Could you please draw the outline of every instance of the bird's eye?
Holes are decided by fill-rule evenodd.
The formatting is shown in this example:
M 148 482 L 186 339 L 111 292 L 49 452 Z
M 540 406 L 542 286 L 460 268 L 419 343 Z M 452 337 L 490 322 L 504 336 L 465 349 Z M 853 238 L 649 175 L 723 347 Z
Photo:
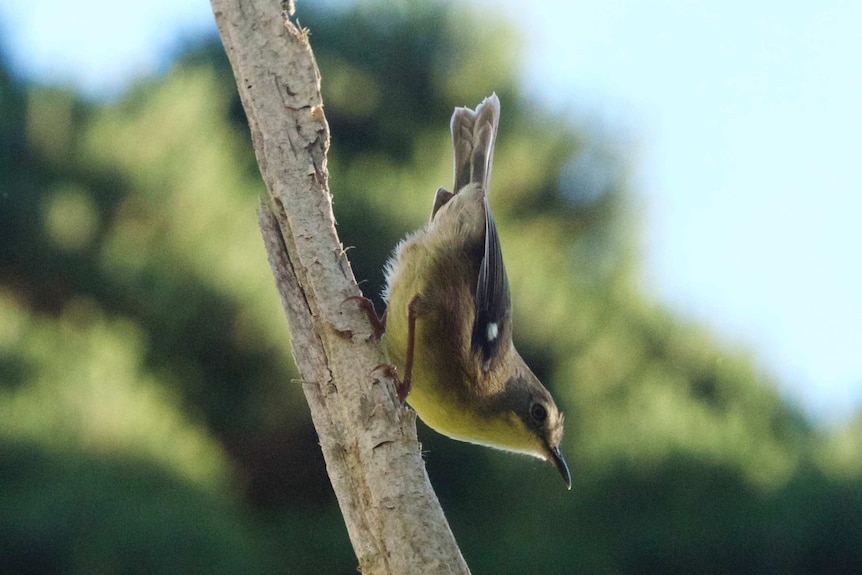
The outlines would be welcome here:
M 535 403 L 531 406 L 530 411 L 531 417 L 538 423 L 544 423 L 547 418 L 547 410 L 541 403 Z

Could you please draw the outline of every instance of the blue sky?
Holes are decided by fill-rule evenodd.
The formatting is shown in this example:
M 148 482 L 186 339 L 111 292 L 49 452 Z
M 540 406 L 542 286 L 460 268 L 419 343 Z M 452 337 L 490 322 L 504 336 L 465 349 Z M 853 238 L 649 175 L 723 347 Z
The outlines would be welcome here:
M 665 304 L 713 327 L 727 344 L 751 346 L 763 370 L 776 376 L 786 394 L 823 422 L 840 421 L 862 405 L 862 347 L 858 330 L 862 322 L 862 269 L 860 265 L 862 196 L 862 78 L 857 57 L 862 53 L 862 3 L 833 0 L 816 3 L 740 2 L 705 3 L 692 1 L 522 2 L 504 0 L 484 5 L 505 10 L 518 20 L 527 45 L 522 73 L 529 92 L 572 118 L 625 138 L 634 168 L 633 186 L 643 207 L 644 287 Z M 133 78 L 160 71 L 181 40 L 215 30 L 210 5 L 204 0 L 155 0 L 134 4 L 97 0 L 8 0 L 0 6 L 0 40 L 20 74 L 45 82 L 72 84 L 95 96 L 118 95 Z

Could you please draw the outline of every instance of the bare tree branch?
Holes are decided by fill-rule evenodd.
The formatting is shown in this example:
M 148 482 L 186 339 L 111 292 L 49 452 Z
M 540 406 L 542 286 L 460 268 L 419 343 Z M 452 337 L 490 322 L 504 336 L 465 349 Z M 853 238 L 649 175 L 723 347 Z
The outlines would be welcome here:
M 360 293 L 343 249 L 336 235 L 328 185 L 327 157 L 329 134 L 321 97 L 319 73 L 305 31 L 290 21 L 277 0 L 211 0 L 220 35 L 229 56 L 250 127 L 256 157 L 271 200 L 261 205 L 259 221 L 272 269 L 291 329 L 291 348 L 299 370 L 330 477 L 363 574 L 462 573 L 469 572 L 428 480 L 420 454 L 413 412 L 398 405 L 391 382 L 371 373 L 383 361 L 379 345 L 370 337 L 371 327 L 353 303 L 344 299 Z

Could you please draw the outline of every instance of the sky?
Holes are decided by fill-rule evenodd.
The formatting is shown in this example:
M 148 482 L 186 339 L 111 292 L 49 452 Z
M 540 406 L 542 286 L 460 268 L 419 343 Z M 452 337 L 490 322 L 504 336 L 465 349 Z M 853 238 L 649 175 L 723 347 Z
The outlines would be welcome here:
M 857 58 L 862 54 L 862 2 L 831 0 L 809 3 L 671 0 L 605 2 L 485 0 L 485 7 L 503 10 L 517 20 L 525 42 L 521 72 L 527 92 L 563 114 L 622 139 L 633 169 L 632 184 L 642 211 L 644 288 L 663 304 L 713 328 L 726 345 L 750 347 L 761 369 L 775 378 L 785 395 L 823 424 L 839 423 L 862 406 L 862 347 L 858 330 L 862 323 L 862 227 L 857 222 L 862 209 L 862 76 Z M 95 98 L 117 97 L 134 79 L 163 71 L 183 41 L 216 31 L 210 6 L 206 0 L 153 0 L 132 4 L 106 0 L 7 0 L 0 5 L 0 43 L 20 76 L 46 83 L 72 85 Z

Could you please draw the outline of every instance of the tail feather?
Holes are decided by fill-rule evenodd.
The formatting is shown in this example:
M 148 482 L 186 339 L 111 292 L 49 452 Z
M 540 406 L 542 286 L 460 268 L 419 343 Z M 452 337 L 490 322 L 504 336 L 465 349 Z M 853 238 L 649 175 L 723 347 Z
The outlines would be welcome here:
M 490 177 L 493 152 L 500 112 L 500 103 L 496 94 L 492 94 L 476 107 L 476 111 L 466 108 L 456 108 L 451 121 L 451 129 L 455 161 L 455 176 L 454 189 L 456 193 L 467 184 L 478 183 L 484 191 L 488 189 L 488 178 Z
M 475 111 L 467 108 L 456 108 L 451 120 L 451 128 L 455 160 L 455 193 L 457 194 L 468 185 L 478 185 L 482 191 L 482 200 L 484 204 L 484 251 L 476 280 L 475 315 L 471 344 L 472 349 L 481 354 L 483 372 L 489 373 L 499 361 L 505 361 L 500 352 L 511 345 L 511 303 L 500 243 L 488 201 L 488 185 L 491 172 L 493 153 L 500 113 L 500 103 L 496 94 L 492 94 L 476 107 Z M 436 208 L 438 197 L 443 204 L 453 196 L 439 193 L 435 201 Z

